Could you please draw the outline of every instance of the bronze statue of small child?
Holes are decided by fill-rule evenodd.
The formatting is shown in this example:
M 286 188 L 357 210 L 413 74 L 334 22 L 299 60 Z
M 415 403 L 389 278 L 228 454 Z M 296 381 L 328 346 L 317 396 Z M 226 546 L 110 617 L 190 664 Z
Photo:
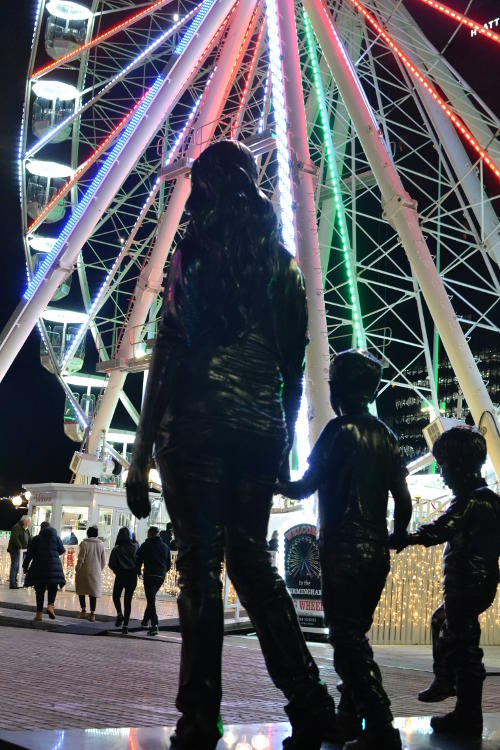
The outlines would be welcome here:
M 433 644 L 435 657 L 444 664 L 454 679 L 457 699 L 455 709 L 449 714 L 433 717 L 430 722 L 435 732 L 452 734 L 464 737 L 478 737 L 482 736 L 483 722 L 481 704 L 485 673 L 482 661 L 483 651 L 479 648 L 480 634 L 479 615 L 490 607 L 495 597 L 499 580 L 498 559 L 500 555 L 500 497 L 487 487 L 480 473 L 487 455 L 485 438 L 477 429 L 463 425 L 455 427 L 444 433 L 434 442 L 433 455 L 441 469 L 442 477 L 454 494 L 448 509 L 434 521 L 420 527 L 416 532 L 409 535 L 406 542 L 398 545 L 398 550 L 409 544 L 435 545 L 446 542 L 443 557 L 444 620 L 441 625 L 437 643 Z

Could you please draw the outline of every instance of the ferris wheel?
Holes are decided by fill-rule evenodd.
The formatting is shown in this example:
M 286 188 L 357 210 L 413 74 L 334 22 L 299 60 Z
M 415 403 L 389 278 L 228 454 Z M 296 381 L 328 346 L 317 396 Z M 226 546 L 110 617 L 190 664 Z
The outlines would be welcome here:
M 310 331 L 306 374 L 311 434 L 314 439 L 326 421 L 328 359 L 332 351 L 358 345 L 379 355 L 385 364 L 382 394 L 393 389 L 415 394 L 430 414 L 439 415 L 437 368 L 441 341 L 476 422 L 485 427 L 490 456 L 500 476 L 500 446 L 493 405 L 470 350 L 476 337 L 498 333 L 500 301 L 500 227 L 497 213 L 500 181 L 500 121 L 427 38 L 403 0 L 162 0 L 142 4 L 131 0 L 37 0 L 19 148 L 19 179 L 28 283 L 20 303 L 0 337 L 0 378 L 4 375 L 34 325 L 40 330 L 42 364 L 57 377 L 66 395 L 65 432 L 76 441 L 86 440 L 91 455 L 106 447 L 126 452 L 141 405 L 134 400 L 134 379 L 148 368 L 162 296 L 162 286 L 170 255 L 182 231 L 191 162 L 213 139 L 236 138 L 250 146 L 258 162 L 261 189 L 270 196 L 280 217 L 284 244 L 298 257 L 308 288 Z M 421 0 L 433 22 L 449 24 L 450 34 L 472 33 L 498 55 L 499 34 L 433 0 Z M 118 410 L 130 420 L 130 431 L 116 429 Z M 417 383 L 411 374 L 417 364 L 426 373 Z

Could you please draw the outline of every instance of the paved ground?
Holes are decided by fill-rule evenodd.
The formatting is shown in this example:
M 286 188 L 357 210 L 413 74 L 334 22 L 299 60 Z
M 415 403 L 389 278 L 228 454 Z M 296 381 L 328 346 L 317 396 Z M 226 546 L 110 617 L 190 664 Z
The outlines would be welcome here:
M 174 723 L 177 715 L 174 705 L 180 653 L 180 638 L 175 634 L 166 634 L 158 641 L 106 636 L 92 637 L 13 627 L 0 627 L 0 729 L 113 727 L 130 726 L 143 727 Z M 224 654 L 224 688 L 223 717 L 229 723 L 284 721 L 282 697 L 269 680 L 256 640 L 252 637 L 233 636 L 226 638 Z M 416 693 L 430 682 L 430 656 L 428 648 L 412 647 L 379 647 L 376 651 L 396 716 L 428 715 L 428 707 L 416 701 Z M 327 645 L 312 645 L 313 650 L 325 680 L 334 694 L 337 679 L 332 666 L 330 650 Z M 486 681 L 484 709 L 492 712 L 500 710 L 500 676 L 492 676 Z M 486 664 L 489 671 L 500 671 L 500 648 L 489 647 L 486 651 Z M 449 710 L 451 701 L 437 705 L 437 711 Z
M 10 590 L 6 584 L 0 586 L 0 602 L 11 605 L 19 605 L 35 607 L 35 593 L 33 588 L 22 588 L 15 590 Z M 56 599 L 56 609 L 62 613 L 80 611 L 78 596 L 73 592 L 63 590 L 58 592 Z M 157 611 L 160 619 L 177 618 L 177 606 L 176 599 L 157 597 Z M 114 617 L 116 612 L 110 595 L 105 595 L 97 600 L 97 614 L 99 618 L 106 618 Z M 135 595 L 132 601 L 132 609 L 131 618 L 136 619 L 142 619 L 146 604 L 145 598 Z

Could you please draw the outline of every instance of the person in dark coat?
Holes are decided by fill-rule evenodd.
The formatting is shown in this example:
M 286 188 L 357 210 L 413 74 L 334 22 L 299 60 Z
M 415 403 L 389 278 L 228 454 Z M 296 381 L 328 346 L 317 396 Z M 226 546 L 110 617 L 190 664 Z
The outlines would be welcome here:
M 279 548 L 279 533 L 276 529 L 272 534 L 271 538 L 268 543 L 268 548 L 270 552 L 278 552 Z
M 20 561 L 20 555 L 22 550 L 27 549 L 31 536 L 29 528 L 31 524 L 31 518 L 24 514 L 12 528 L 7 549 L 11 559 L 10 563 L 9 586 L 10 590 L 19 588 L 17 581 Z
M 40 622 L 43 618 L 43 607 L 45 594 L 47 590 L 47 612 L 50 619 L 55 619 L 54 606 L 58 587 L 62 588 L 66 582 L 60 557 L 64 554 L 65 548 L 55 529 L 45 520 L 40 526 L 40 533 L 31 539 L 23 563 L 23 568 L 26 574 L 25 579 L 25 587 L 34 586 L 36 597 L 36 612 L 34 620 Z
M 172 522 L 168 522 L 165 530 L 160 531 L 160 537 L 164 543 L 168 546 L 170 551 L 173 552 L 177 551 L 177 546 L 173 532 Z
M 295 499 L 305 498 L 319 490 L 319 537 L 323 603 L 330 641 L 334 647 L 334 667 L 342 681 L 339 717 L 347 737 L 353 738 L 344 747 L 350 750 L 397 750 L 402 747 L 399 731 L 393 727 L 389 699 L 383 687 L 381 674 L 366 635 L 372 626 L 373 616 L 389 571 L 389 536 L 387 526 L 388 493 L 392 493 L 395 505 L 395 539 L 404 539 L 412 511 L 412 503 L 405 479 L 407 472 L 396 437 L 383 422 L 368 412 L 368 404 L 375 399 L 381 376 L 381 363 L 368 353 L 349 349 L 334 356 L 330 366 L 330 384 L 331 404 L 337 416 L 327 424 L 315 445 L 309 459 L 309 468 L 301 480 L 278 485 L 278 492 Z M 366 726 L 362 732 L 362 718 Z
M 452 673 L 457 696 L 455 709 L 449 714 L 433 717 L 430 722 L 435 732 L 452 734 L 462 737 L 481 737 L 483 728 L 482 692 L 485 673 L 482 661 L 483 652 L 479 646 L 481 631 L 478 616 L 490 607 L 496 595 L 499 579 L 500 533 L 500 497 L 489 489 L 481 475 L 481 468 L 487 457 L 486 440 L 477 429 L 463 425 L 451 429 L 440 436 L 433 445 L 433 456 L 440 466 L 443 479 L 455 495 L 447 510 L 433 522 L 424 525 L 408 536 L 407 544 L 421 544 L 427 547 L 446 542 L 443 557 L 444 619 L 439 634 L 437 648 L 439 658 L 443 660 Z M 401 550 L 407 543 L 398 546 Z
M 171 566 L 170 551 L 167 545 L 161 540 L 158 527 L 152 525 L 148 530 L 147 540 L 139 548 L 136 560 L 137 572 L 140 576 L 142 572 L 147 605 L 141 624 L 146 629 L 150 623 L 149 636 L 158 635 L 158 618 L 156 610 L 156 597 L 157 593 L 165 581 L 165 577 Z
M 148 473 L 153 447 L 178 548 L 179 593 L 178 606 L 183 643 L 177 706 L 182 715 L 171 743 L 175 748 L 213 750 L 222 734 L 220 715 L 223 619 L 221 565 L 225 554 L 228 573 L 255 627 L 272 680 L 288 699 L 287 712 L 292 725 L 292 737 L 284 741 L 289 750 L 317 750 L 323 738 L 336 738 L 334 706 L 300 630 L 294 605 L 278 572 L 272 567 L 267 547 L 267 530 L 276 478 L 287 473 L 301 395 L 307 324 L 307 304 L 302 276 L 292 256 L 280 242 L 278 224 L 271 203 L 259 190 L 257 168 L 251 152 L 239 142 L 221 141 L 206 148 L 191 168 L 191 194 L 186 206 L 191 218 L 185 235 L 172 257 L 164 297 L 163 309 L 127 483 L 129 509 L 138 517 L 149 516 Z
M 108 565 L 115 574 L 115 581 L 112 595 L 117 614 L 114 626 L 122 628 L 122 634 L 127 635 L 131 609 L 131 603 L 137 584 L 136 557 L 138 544 L 133 542 L 130 530 L 126 527 L 122 527 L 117 534 L 115 545 L 111 552 Z M 122 614 L 121 597 L 124 591 L 124 608 Z

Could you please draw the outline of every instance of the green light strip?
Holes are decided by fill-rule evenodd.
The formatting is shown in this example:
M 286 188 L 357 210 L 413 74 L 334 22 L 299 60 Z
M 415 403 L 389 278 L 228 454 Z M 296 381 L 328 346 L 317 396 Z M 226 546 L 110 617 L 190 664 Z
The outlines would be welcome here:
M 352 254 L 341 195 L 340 184 L 336 166 L 335 155 L 328 113 L 313 37 L 312 28 L 306 11 L 304 9 L 303 14 L 309 54 L 313 72 L 314 82 L 324 136 L 328 168 L 335 205 L 343 251 L 352 310 L 352 319 L 355 337 L 358 348 L 366 349 L 366 339 L 362 323 L 361 311 L 355 275 L 353 271 Z

